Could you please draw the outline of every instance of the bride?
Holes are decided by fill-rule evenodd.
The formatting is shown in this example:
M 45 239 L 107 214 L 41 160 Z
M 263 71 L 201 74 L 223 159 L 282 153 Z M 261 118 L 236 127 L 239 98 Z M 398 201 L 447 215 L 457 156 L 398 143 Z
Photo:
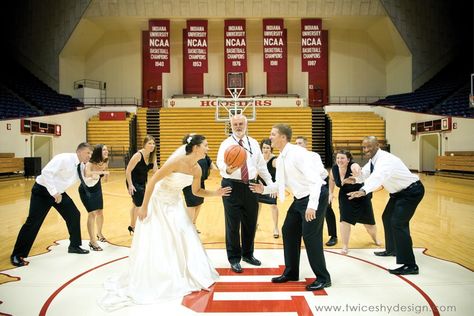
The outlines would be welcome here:
M 104 297 L 99 300 L 99 305 L 109 312 L 131 304 L 149 304 L 182 297 L 194 291 L 207 290 L 218 278 L 218 273 L 212 266 L 197 234 L 196 230 L 187 213 L 181 196 L 182 188 L 192 185 L 193 195 L 204 197 L 215 196 L 227 196 L 231 190 L 230 186 L 213 191 L 202 189 L 200 185 L 202 171 L 197 161 L 203 158 L 208 150 L 208 143 L 203 135 L 193 135 L 188 138 L 186 144 L 178 148 L 165 163 L 153 176 L 147 185 L 142 206 L 138 213 L 139 221 L 135 230 L 130 253 L 128 269 L 120 277 L 108 279 L 104 285 L 107 291 Z

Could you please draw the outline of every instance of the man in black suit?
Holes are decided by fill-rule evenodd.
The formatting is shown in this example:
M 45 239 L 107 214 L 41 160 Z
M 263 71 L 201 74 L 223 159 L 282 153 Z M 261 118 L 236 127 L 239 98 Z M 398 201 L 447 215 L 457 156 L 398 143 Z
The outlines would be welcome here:
M 326 210 L 328 203 L 328 190 L 320 176 L 323 167 L 322 163 L 316 162 L 314 156 L 304 148 L 290 143 L 292 134 L 291 126 L 284 124 L 277 124 L 272 127 L 270 138 L 272 146 L 281 152 L 277 160 L 276 183 L 264 187 L 262 183 L 256 184 L 251 184 L 251 191 L 266 194 L 277 192 L 281 201 L 285 199 L 285 188 L 289 188 L 294 196 L 294 200 L 289 209 L 282 228 L 284 247 L 285 269 L 282 275 L 271 279 L 273 283 L 280 283 L 299 280 L 299 266 L 301 247 L 301 238 L 303 238 L 311 268 L 316 276 L 316 280 L 305 287 L 309 291 L 319 290 L 331 286 L 331 278 L 327 269 L 324 255 L 322 234 Z
M 231 117 L 232 135 L 223 141 L 220 146 L 217 157 L 216 163 L 222 177 L 222 181 L 221 185 L 224 187 L 232 187 L 232 191 L 229 196 L 223 196 L 223 201 L 225 214 L 226 244 L 227 257 L 233 271 L 237 273 L 242 273 L 241 260 L 251 265 L 260 266 L 261 262 L 254 257 L 254 240 L 256 231 L 258 208 L 258 203 L 257 196 L 249 189 L 249 181 L 256 179 L 257 174 L 264 179 L 265 183 L 273 183 L 258 142 L 247 135 L 247 118 L 241 114 Z M 240 145 L 246 152 L 247 158 L 245 163 L 241 166 L 230 166 L 225 163 L 224 158 L 225 150 L 233 145 Z

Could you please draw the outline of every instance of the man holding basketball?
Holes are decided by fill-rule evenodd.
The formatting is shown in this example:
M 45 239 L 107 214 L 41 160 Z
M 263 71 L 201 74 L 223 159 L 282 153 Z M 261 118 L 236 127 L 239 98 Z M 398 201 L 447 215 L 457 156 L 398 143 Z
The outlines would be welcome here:
M 223 197 L 223 201 L 225 212 L 226 246 L 227 256 L 232 270 L 237 273 L 242 273 L 242 268 L 239 262 L 242 260 L 252 265 L 260 266 L 261 262 L 254 257 L 254 241 L 256 230 L 258 207 L 257 195 L 252 192 L 249 187 L 249 181 L 253 181 L 258 175 L 263 178 L 266 183 L 273 183 L 265 161 L 257 141 L 246 134 L 247 128 L 247 119 L 242 113 L 231 117 L 232 134 L 221 143 L 218 153 L 216 162 L 222 177 L 222 186 L 229 186 L 233 188 L 229 196 Z M 247 159 L 241 166 L 227 165 L 224 158 L 226 150 L 232 145 L 240 145 L 246 152 Z M 240 229 L 243 233 L 240 237 Z

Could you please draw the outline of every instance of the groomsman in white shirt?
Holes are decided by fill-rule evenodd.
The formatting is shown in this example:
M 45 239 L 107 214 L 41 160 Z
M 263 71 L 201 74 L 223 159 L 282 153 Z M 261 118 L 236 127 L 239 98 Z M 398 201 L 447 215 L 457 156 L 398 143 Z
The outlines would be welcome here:
M 81 163 L 87 163 L 91 156 L 91 146 L 87 143 L 80 143 L 77 148 L 76 153 L 64 153 L 56 155 L 52 159 L 42 170 L 41 175 L 36 178 L 36 181 L 32 188 L 30 202 L 29 214 L 19 233 L 12 253 L 10 258 L 11 264 L 18 267 L 27 265 L 29 262 L 24 260 L 28 255 L 41 226 L 51 207 L 55 208 L 65 220 L 70 237 L 70 244 L 68 248 L 68 253 L 86 254 L 90 251 L 81 248 L 80 213 L 73 201 L 65 191 L 79 181 L 78 172 Z
M 413 216 L 417 207 L 424 195 L 424 187 L 417 175 L 411 173 L 401 159 L 379 148 L 378 139 L 374 136 L 368 136 L 363 139 L 362 146 L 365 156 L 371 160 L 362 168 L 361 174 L 345 179 L 344 183 L 364 183 L 360 190 L 349 193 L 349 199 L 361 197 L 371 193 L 382 185 L 390 194 L 390 198 L 386 206 L 382 216 L 385 234 L 385 251 L 375 252 L 376 256 L 396 256 L 396 262 L 403 265 L 396 269 L 390 269 L 389 273 L 398 275 L 419 274 L 419 269 L 416 263 L 412 247 L 412 240 L 410 235 L 409 222 Z
M 336 219 L 334 211 L 333 211 L 331 203 L 329 203 L 326 212 L 326 223 L 328 230 L 328 235 L 330 236 L 329 240 L 324 244 L 327 246 L 332 246 L 336 245 L 338 241 L 337 234 L 336 223 Z M 321 171 L 321 178 L 326 182 L 326 186 L 329 187 L 329 172 L 325 169 L 319 154 L 308 149 L 307 137 L 303 136 L 297 136 L 295 139 L 295 144 L 307 149 L 315 158 L 320 167 Z
M 319 290 L 331 286 L 331 278 L 327 269 L 324 255 L 322 233 L 326 210 L 328 203 L 328 190 L 320 176 L 323 166 L 316 163 L 313 155 L 304 148 L 297 145 L 291 144 L 292 130 L 290 126 L 285 124 L 277 124 L 272 127 L 270 138 L 272 146 L 281 152 L 277 160 L 276 183 L 264 187 L 262 183 L 256 184 L 251 184 L 251 191 L 266 194 L 277 192 L 281 201 L 285 198 L 285 188 L 290 189 L 295 199 L 289 208 L 282 228 L 284 247 L 285 269 L 282 275 L 271 279 L 273 283 L 281 283 L 299 280 L 299 269 L 301 246 L 301 239 L 303 238 L 310 265 L 312 270 L 316 276 L 316 280 L 305 287 L 309 291 Z

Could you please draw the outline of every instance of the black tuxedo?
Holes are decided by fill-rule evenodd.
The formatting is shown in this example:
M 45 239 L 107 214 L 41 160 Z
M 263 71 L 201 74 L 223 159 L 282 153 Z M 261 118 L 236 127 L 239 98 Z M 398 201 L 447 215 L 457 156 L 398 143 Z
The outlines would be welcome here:
M 326 267 L 323 246 L 322 234 L 326 211 L 328 204 L 328 190 L 326 186 L 322 186 L 320 195 L 318 208 L 316 212 L 316 218 L 308 223 L 305 219 L 305 213 L 308 205 L 309 197 L 305 197 L 300 199 L 295 198 L 288 211 L 282 229 L 284 245 L 285 269 L 283 274 L 291 278 L 299 278 L 299 269 L 301 246 L 301 239 L 303 238 L 310 265 L 317 278 L 318 281 L 326 283 L 331 281 L 329 273 Z

